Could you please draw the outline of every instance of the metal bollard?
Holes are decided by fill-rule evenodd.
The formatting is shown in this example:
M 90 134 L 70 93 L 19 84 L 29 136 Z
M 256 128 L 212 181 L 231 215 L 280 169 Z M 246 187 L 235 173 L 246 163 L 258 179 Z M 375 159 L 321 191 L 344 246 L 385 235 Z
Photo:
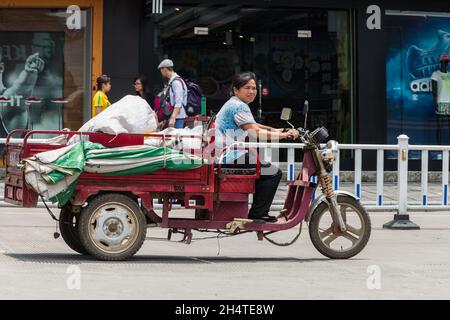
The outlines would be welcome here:
M 421 228 L 418 225 L 410 221 L 408 211 L 408 203 L 407 205 L 408 197 L 408 143 L 409 137 L 403 134 L 397 137 L 398 141 L 398 188 L 399 194 L 398 213 L 394 215 L 394 219 L 391 221 L 384 224 L 383 228 L 389 229 L 404 230 L 416 230 Z

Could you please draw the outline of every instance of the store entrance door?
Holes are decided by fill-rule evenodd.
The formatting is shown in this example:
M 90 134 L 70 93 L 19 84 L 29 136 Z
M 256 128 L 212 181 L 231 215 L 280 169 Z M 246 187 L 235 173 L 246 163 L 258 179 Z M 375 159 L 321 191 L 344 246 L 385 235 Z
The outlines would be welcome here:
M 193 79 L 200 84 L 207 98 L 207 110 L 217 112 L 230 96 L 231 79 L 234 74 L 245 71 L 254 71 L 261 82 L 262 108 L 265 124 L 277 127 L 286 125 L 278 120 L 282 107 L 291 107 L 294 111 L 293 121 L 299 124 L 303 121 L 302 111 L 304 100 L 309 99 L 311 114 L 310 127 L 324 125 L 331 130 L 332 137 L 346 143 L 352 142 L 353 120 L 352 122 L 351 42 L 350 15 L 348 11 L 323 9 L 250 7 L 242 5 L 204 5 L 188 6 L 180 5 L 164 5 L 163 14 L 150 15 L 154 22 L 154 35 L 155 43 L 152 54 L 159 60 L 170 57 L 174 62 L 176 72 L 182 76 Z M 155 73 L 155 78 L 150 81 L 156 84 L 155 93 L 162 88 L 161 76 Z M 256 117 L 261 99 L 257 99 L 250 105 Z

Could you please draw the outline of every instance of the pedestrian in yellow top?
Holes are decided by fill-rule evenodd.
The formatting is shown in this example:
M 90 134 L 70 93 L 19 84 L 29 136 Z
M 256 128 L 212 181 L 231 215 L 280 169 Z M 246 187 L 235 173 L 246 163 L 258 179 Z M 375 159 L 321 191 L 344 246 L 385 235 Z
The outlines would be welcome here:
M 106 75 L 102 75 L 97 78 L 96 83 L 97 81 L 97 91 L 93 98 L 92 105 L 92 117 L 94 117 L 111 105 L 106 94 L 111 91 L 111 78 Z

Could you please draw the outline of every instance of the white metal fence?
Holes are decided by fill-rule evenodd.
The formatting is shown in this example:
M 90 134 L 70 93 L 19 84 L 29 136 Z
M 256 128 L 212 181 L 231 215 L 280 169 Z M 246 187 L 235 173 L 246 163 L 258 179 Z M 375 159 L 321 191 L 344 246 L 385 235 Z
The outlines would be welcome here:
M 398 211 L 398 214 L 407 214 L 408 211 L 433 211 L 449 209 L 448 202 L 448 190 L 449 156 L 450 146 L 414 145 L 409 145 L 408 140 L 410 139 L 405 135 L 399 135 L 397 144 L 393 145 L 358 144 L 338 144 L 338 151 L 332 172 L 333 186 L 335 190 L 340 190 L 340 154 L 342 150 L 352 150 L 354 153 L 354 187 L 353 192 L 359 200 L 362 194 L 362 157 L 363 151 L 373 150 L 376 151 L 376 199 L 366 200 L 361 203 L 369 210 L 390 211 Z M 301 159 L 295 159 L 295 150 L 303 147 L 302 143 L 281 143 L 276 145 L 268 143 L 244 143 L 245 146 L 262 149 L 265 152 L 260 153 L 261 158 L 267 161 L 278 162 L 278 159 L 272 159 L 273 154 L 279 154 L 273 150 L 282 149 L 287 149 L 287 159 L 286 166 L 288 180 L 295 180 L 295 162 L 301 161 Z M 429 152 L 434 151 L 442 153 L 442 178 L 441 201 L 438 203 L 429 201 L 429 183 L 428 178 Z M 396 181 L 398 201 L 384 201 L 384 167 L 385 153 L 388 151 L 394 151 L 397 155 L 397 183 Z M 408 163 L 410 159 L 409 151 L 419 151 L 421 155 L 421 186 L 420 199 L 408 200 Z
M 448 190 L 449 158 L 450 146 L 412 145 L 408 143 L 409 138 L 405 135 L 399 135 L 397 144 L 393 145 L 358 144 L 338 144 L 338 151 L 332 172 L 333 182 L 333 186 L 335 190 L 340 190 L 340 154 L 342 150 L 350 150 L 354 151 L 354 189 L 353 191 L 357 198 L 361 198 L 362 192 L 362 155 L 363 151 L 372 150 L 376 150 L 376 199 L 366 200 L 362 202 L 368 210 L 398 211 L 399 214 L 407 214 L 408 211 L 416 210 L 425 211 L 433 211 L 449 209 L 448 200 Z M 288 180 L 294 180 L 296 175 L 295 168 L 295 163 L 303 159 L 295 159 L 295 150 L 304 148 L 302 143 L 281 143 L 277 144 L 265 143 L 245 143 L 243 145 L 264 150 L 260 155 L 262 159 L 276 163 L 280 159 L 272 159 L 273 155 L 277 155 L 276 149 L 287 149 L 287 158 L 286 167 Z M 438 203 L 429 201 L 429 184 L 428 180 L 429 154 L 430 151 L 434 151 L 442 153 L 442 178 L 441 201 Z M 397 180 L 396 184 L 397 188 L 398 201 L 385 202 L 384 197 L 384 160 L 386 151 L 393 151 L 397 153 Z M 417 151 L 421 153 L 421 186 L 420 199 L 408 202 L 408 171 L 409 151 Z M 30 142 L 41 142 L 46 140 L 40 139 L 30 139 Z M 5 139 L 0 139 L 0 145 L 5 143 Z M 12 139 L 12 141 L 20 141 L 23 139 Z M 276 204 L 273 209 L 279 209 Z

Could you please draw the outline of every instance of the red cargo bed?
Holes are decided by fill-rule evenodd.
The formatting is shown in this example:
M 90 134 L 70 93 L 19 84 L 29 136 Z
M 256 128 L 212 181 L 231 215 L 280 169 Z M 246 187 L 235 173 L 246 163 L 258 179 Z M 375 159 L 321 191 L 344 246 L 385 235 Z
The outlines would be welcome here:
M 170 171 L 165 169 L 148 174 L 127 176 L 113 176 L 89 173 L 82 173 L 76 189 L 85 192 L 97 193 L 102 190 L 115 191 L 127 191 L 147 193 L 169 192 L 178 193 L 185 193 L 190 197 L 200 195 L 206 198 L 214 192 L 214 166 L 211 164 L 195 169 L 184 171 Z M 81 133 L 58 131 L 37 131 L 15 130 L 8 135 L 4 152 L 6 173 L 4 201 L 23 207 L 36 207 L 39 195 L 26 185 L 23 171 L 17 167 L 17 163 L 40 152 L 61 148 L 65 144 L 51 144 L 35 142 L 29 139 L 32 135 L 41 134 L 51 134 L 56 135 L 67 134 L 72 135 Z M 135 145 L 143 145 L 144 137 L 150 134 L 120 134 L 116 136 L 102 133 L 83 133 L 83 136 L 89 137 L 89 141 L 99 143 L 107 147 L 117 147 Z M 11 141 L 12 137 L 20 134 L 25 136 L 19 141 Z M 154 136 L 163 138 L 163 136 L 155 134 Z M 165 138 L 172 137 L 165 134 Z

